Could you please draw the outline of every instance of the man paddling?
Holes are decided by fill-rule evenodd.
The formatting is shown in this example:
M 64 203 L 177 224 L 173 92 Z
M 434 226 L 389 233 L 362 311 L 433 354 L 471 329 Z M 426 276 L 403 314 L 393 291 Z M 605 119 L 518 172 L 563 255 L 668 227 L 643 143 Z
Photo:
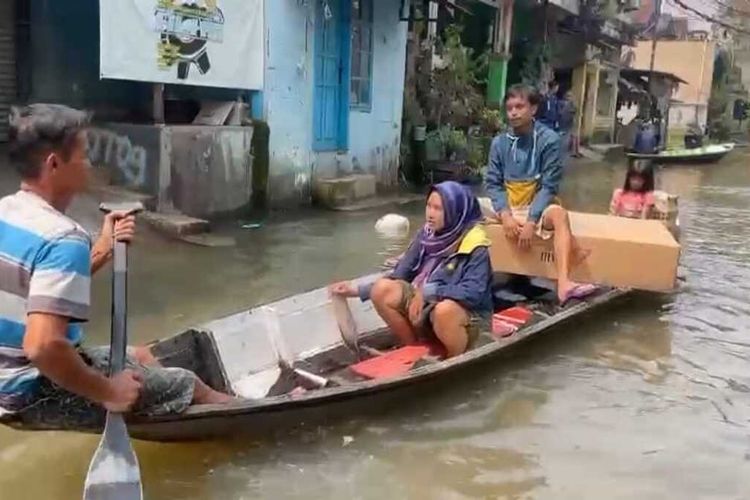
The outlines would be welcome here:
M 83 228 L 64 214 L 74 197 L 86 189 L 90 165 L 87 157 L 85 132 L 89 115 L 63 106 L 37 104 L 12 111 L 9 152 L 22 178 L 20 191 L 0 200 L 0 416 L 15 419 L 32 427 L 61 428 L 98 426 L 103 422 L 105 410 L 152 415 L 183 412 L 191 403 L 222 403 L 233 399 L 211 389 L 189 370 L 160 367 L 147 348 L 130 349 L 125 371 L 110 378 L 104 375 L 108 367 L 109 348 L 84 348 L 81 324 L 89 318 L 90 277 L 112 259 L 113 240 L 130 241 L 134 235 L 135 219 L 124 212 L 106 215 L 99 239 L 93 244 Z
M 574 298 L 581 298 L 595 291 L 594 286 L 575 283 L 570 278 L 570 261 L 573 242 L 568 215 L 557 199 L 563 172 L 560 150 L 560 139 L 557 133 L 534 119 L 541 97 L 535 89 L 526 85 L 514 85 L 508 91 L 505 98 L 506 111 L 512 130 L 495 138 L 491 146 L 486 182 L 494 210 L 502 223 L 507 237 L 517 242 L 521 250 L 528 249 L 534 237 L 545 239 L 554 237 L 554 250 L 558 276 L 558 297 L 562 304 Z

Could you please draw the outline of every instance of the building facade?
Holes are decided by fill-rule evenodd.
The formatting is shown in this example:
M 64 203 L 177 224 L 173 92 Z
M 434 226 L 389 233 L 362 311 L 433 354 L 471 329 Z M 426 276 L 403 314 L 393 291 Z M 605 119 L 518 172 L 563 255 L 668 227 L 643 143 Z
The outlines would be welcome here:
M 262 95 L 255 102 L 261 109 L 261 115 L 270 127 L 270 154 L 269 187 L 272 200 L 308 200 L 314 181 L 354 173 L 374 174 L 380 186 L 387 188 L 396 184 L 399 160 L 406 49 L 407 24 L 400 21 L 402 0 L 311 0 L 304 2 L 267 0 L 266 22 L 268 34 L 265 85 Z
M 661 40 L 657 41 L 654 59 L 654 68 L 662 72 L 674 74 L 685 82 L 681 84 L 672 98 L 669 115 L 670 134 L 682 135 L 691 124 L 697 123 L 701 128 L 706 126 L 709 100 L 711 92 L 716 46 L 715 42 L 707 38 L 688 40 Z M 631 48 L 629 57 L 632 69 L 648 70 L 650 65 L 653 41 L 647 40 L 638 42 L 636 46 Z
M 582 3 L 576 11 L 570 1 L 549 5 L 548 20 L 548 44 L 551 49 L 550 58 L 550 75 L 560 82 L 563 90 L 570 90 L 578 110 L 574 131 L 583 143 L 610 143 L 615 141 L 616 110 L 620 67 L 620 48 L 634 43 L 631 21 L 624 13 L 625 2 L 602 2 L 595 10 Z
M 11 102 L 56 102 L 94 111 L 98 128 L 114 131 L 93 136 L 105 138 L 104 146 L 97 141 L 95 164 L 112 163 L 120 170 L 138 168 L 138 175 L 116 175 L 119 184 L 172 201 L 175 208 L 205 216 L 238 209 L 254 188 L 262 189 L 272 207 L 309 204 L 314 181 L 356 172 L 373 175 L 383 189 L 396 184 L 398 172 L 407 26 L 402 20 L 403 0 L 262 0 L 264 41 L 263 86 L 257 89 L 235 89 L 173 84 L 162 86 L 157 98 L 154 82 L 100 79 L 99 0 L 71 0 L 64 2 L 29 0 L 17 3 L 25 8 L 15 10 L 13 0 L 0 0 L 0 114 L 4 114 Z M 252 117 L 267 126 L 267 151 L 253 151 L 252 141 L 236 127 L 187 128 L 205 101 L 246 101 Z M 220 197 L 223 190 L 235 190 L 238 183 L 262 180 L 264 186 L 242 186 L 230 202 L 204 203 L 200 210 L 178 205 L 190 202 L 190 197 L 174 193 L 188 188 L 173 185 L 199 187 L 194 173 L 213 169 L 233 174 L 212 173 L 210 192 Z M 176 152 L 186 144 L 185 134 L 196 134 L 193 143 L 203 143 L 206 150 L 180 156 Z M 256 159 L 267 158 L 266 173 L 259 176 L 245 170 L 260 168 Z M 156 99 L 163 100 L 163 123 L 157 123 L 154 112 Z M 28 27 L 22 36 L 8 34 L 18 26 Z M 185 172 L 185 160 L 199 163 Z M 8 40 L 23 42 L 10 47 Z M 5 133 L 0 125 L 0 142 Z M 14 56 L 7 62 L 6 52 Z M 183 137 L 175 143 L 174 135 Z

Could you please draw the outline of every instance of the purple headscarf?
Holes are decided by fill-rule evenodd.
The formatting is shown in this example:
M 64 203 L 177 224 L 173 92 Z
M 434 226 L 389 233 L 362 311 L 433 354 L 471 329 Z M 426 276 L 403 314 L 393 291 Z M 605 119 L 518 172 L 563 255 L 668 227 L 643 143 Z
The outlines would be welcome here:
M 421 246 L 420 258 L 414 270 L 419 272 L 416 284 L 420 285 L 428 276 L 437 265 L 443 259 L 456 252 L 460 242 L 467 232 L 475 226 L 482 218 L 481 210 L 477 199 L 467 187 L 454 181 L 447 181 L 434 185 L 431 189 L 429 195 L 436 191 L 442 199 L 444 218 L 444 228 L 438 232 L 433 231 L 425 225 L 416 236 Z

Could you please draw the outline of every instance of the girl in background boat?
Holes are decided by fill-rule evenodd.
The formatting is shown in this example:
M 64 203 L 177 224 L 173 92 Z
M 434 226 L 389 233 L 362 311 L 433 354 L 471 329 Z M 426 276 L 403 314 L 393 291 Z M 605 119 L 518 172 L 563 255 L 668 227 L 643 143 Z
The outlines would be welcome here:
M 418 233 L 408 249 L 391 274 L 371 284 L 355 287 L 347 281 L 330 286 L 331 294 L 347 297 L 360 297 L 361 301 L 371 300 L 380 316 L 403 344 L 414 344 L 421 338 L 434 336 L 443 346 L 448 357 L 456 356 L 466 351 L 477 337 L 482 327 L 488 325 L 492 310 L 491 282 L 492 272 L 488 249 L 490 242 L 480 223 L 483 217 L 477 200 L 467 187 L 455 182 L 449 181 L 435 185 L 430 191 L 425 210 L 426 224 Z
M 654 173 L 650 162 L 646 160 L 635 160 L 630 162 L 623 187 L 615 190 L 610 203 L 610 214 L 622 217 L 646 219 L 650 217 L 655 204 L 654 191 Z

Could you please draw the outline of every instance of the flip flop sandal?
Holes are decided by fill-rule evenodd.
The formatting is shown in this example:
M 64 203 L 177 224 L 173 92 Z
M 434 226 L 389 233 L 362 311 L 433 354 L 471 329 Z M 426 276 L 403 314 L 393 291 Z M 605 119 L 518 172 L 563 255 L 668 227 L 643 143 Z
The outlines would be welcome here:
M 566 295 L 564 299 L 561 303 L 563 307 L 568 304 L 572 300 L 579 300 L 584 299 L 592 294 L 598 290 L 598 288 L 596 285 L 588 284 L 581 284 L 571 289 Z

